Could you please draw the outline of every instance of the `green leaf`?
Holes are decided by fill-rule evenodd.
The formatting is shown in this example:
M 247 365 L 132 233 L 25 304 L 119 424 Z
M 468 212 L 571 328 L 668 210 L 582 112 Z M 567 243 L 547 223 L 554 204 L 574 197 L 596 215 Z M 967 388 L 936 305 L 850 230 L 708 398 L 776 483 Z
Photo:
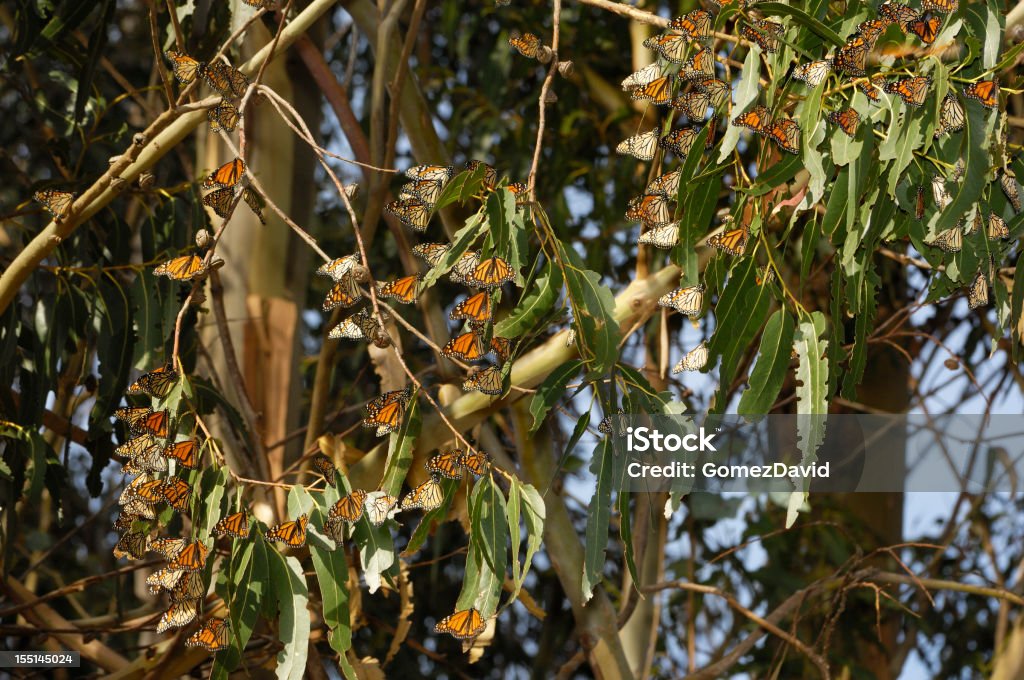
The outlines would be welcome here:
M 556 402 L 564 396 L 566 386 L 571 379 L 577 375 L 584 363 L 579 360 L 570 360 L 552 370 L 533 396 L 529 406 L 529 411 L 533 416 L 533 422 L 530 429 L 530 434 L 536 432 L 550 410 Z
M 542 274 L 528 293 L 509 315 L 494 325 L 494 334 L 506 338 L 516 338 L 533 330 L 539 322 L 549 314 L 556 302 L 563 283 L 561 272 L 558 268 L 549 263 Z
M 380 588 L 383 576 L 391 577 L 398 572 L 395 563 L 395 550 L 392 536 L 387 522 L 379 526 L 372 526 L 365 514 L 355 526 L 353 532 L 354 541 L 359 548 L 360 561 L 369 593 L 374 593 Z
M 716 357 L 721 357 L 720 376 L 720 387 L 715 399 L 713 412 L 720 413 L 727 407 L 725 395 L 735 376 L 741 358 L 767 318 L 772 297 L 769 286 L 761 286 L 756 283 L 757 263 L 753 258 L 747 258 L 744 262 L 736 266 L 715 308 L 717 326 L 709 344 L 708 368 L 713 366 Z
M 780 16 L 789 16 L 798 24 L 804 26 L 833 45 L 838 47 L 846 42 L 839 35 L 816 19 L 799 8 L 779 2 L 758 3 L 758 11 L 765 15 Z
M 641 582 L 635 562 L 635 555 L 631 523 L 632 517 L 630 506 L 630 494 L 624 491 L 620 491 L 617 498 L 617 503 L 619 515 L 620 540 L 622 544 L 625 561 L 634 587 L 638 587 Z
M 603 578 L 603 572 L 610 519 L 611 499 L 614 471 L 613 453 L 609 438 L 605 438 L 599 443 L 594 452 L 591 468 L 597 479 L 597 487 L 591 499 L 587 519 L 582 592 L 585 601 L 589 601 L 593 595 L 594 588 Z
M 444 522 L 448 515 L 448 511 L 461 481 L 448 479 L 441 477 L 439 482 L 443 490 L 444 497 L 440 506 L 425 513 L 413 531 L 408 543 L 402 552 L 402 557 L 409 557 L 419 551 L 428 537 L 432 528 Z
M 486 168 L 482 165 L 474 170 L 465 170 L 457 174 L 447 183 L 439 196 L 435 205 L 435 210 L 439 210 L 455 202 L 462 202 L 481 193 L 483 189 L 483 184 Z
M 795 347 L 798 355 L 797 382 L 796 390 L 798 415 L 811 417 L 798 419 L 799 446 L 803 454 L 802 464 L 806 464 L 812 459 L 817 448 L 824 439 L 824 417 L 828 412 L 827 389 L 829 368 L 826 356 L 828 342 L 822 338 L 826 327 L 825 315 L 821 312 L 816 311 L 811 314 L 809 319 L 800 323 L 796 334 Z
M 432 286 L 443 276 L 448 273 L 454 264 L 469 250 L 472 245 L 486 229 L 486 221 L 481 211 L 477 212 L 468 219 L 465 225 L 453 236 L 451 245 L 447 252 L 442 256 L 438 263 L 425 274 L 422 285 L 424 289 Z
M 965 168 L 963 179 L 950 192 L 955 193 L 951 204 L 935 218 L 929 221 L 930 236 L 952 227 L 980 199 L 982 192 L 989 181 L 990 159 L 987 147 L 993 133 L 997 115 L 987 115 L 988 110 L 982 107 L 979 102 L 968 100 L 963 104 L 967 114 L 967 124 L 960 134 L 963 139 L 959 157 L 964 160 Z
M 561 256 L 564 277 L 577 331 L 576 341 L 585 351 L 589 376 L 603 375 L 613 367 L 618 357 L 619 326 L 614 317 L 615 301 L 610 289 L 601 283 L 600 274 L 584 268 L 584 263 L 574 249 L 558 241 L 557 247 Z
M 277 656 L 276 674 L 278 678 L 290 680 L 300 680 L 305 677 L 310 631 L 310 617 L 307 610 L 308 600 L 308 591 L 301 564 L 295 557 L 270 550 L 268 554 L 272 586 L 276 597 L 279 609 L 278 627 L 280 640 L 284 646 Z
M 329 629 L 329 644 L 342 658 L 351 647 L 351 634 L 349 605 L 350 601 L 347 587 L 348 563 L 343 549 L 326 549 L 323 541 L 309 540 L 308 545 L 321 596 L 323 618 Z M 323 505 L 316 503 L 304 487 L 295 486 L 289 496 L 290 515 L 296 516 L 300 510 L 310 514 L 310 526 L 323 527 L 327 514 L 325 508 L 339 499 L 338 490 L 328 486 L 320 497 Z
M 760 78 L 761 60 L 755 50 L 748 50 L 743 66 L 740 70 L 740 80 L 734 90 L 732 111 L 734 116 L 744 111 L 761 95 Z M 737 146 L 742 128 L 728 123 L 721 142 L 717 162 L 722 163 L 727 160 Z
M 226 485 L 227 474 L 225 469 L 220 467 L 209 467 L 202 471 L 200 486 L 201 512 L 193 515 L 193 517 L 198 519 L 193 523 L 198 536 L 205 540 L 210 536 L 214 525 L 219 521 L 222 511 L 222 501 Z
M 389 440 L 389 451 L 381 484 L 380 489 L 393 496 L 398 496 L 411 465 L 414 443 L 420 432 L 421 420 L 418 410 L 418 400 L 412 399 L 399 429 L 391 434 Z
M 856 400 L 856 388 L 862 381 L 867 362 L 867 354 L 868 346 L 867 337 L 874 328 L 876 316 L 876 292 L 881 282 L 877 271 L 872 268 L 865 271 L 866 275 L 860 279 L 860 285 L 857 294 L 859 301 L 859 309 L 855 316 L 855 335 L 850 360 L 850 367 L 844 378 L 843 391 L 844 398 Z
M 509 536 L 505 498 L 491 476 L 487 475 L 481 478 L 474 487 L 470 500 L 471 509 L 470 516 L 472 527 L 471 539 L 479 543 L 482 555 L 487 565 L 498 578 L 503 580 L 508 560 L 507 544 Z
M 795 328 L 794 318 L 783 309 L 779 309 L 769 318 L 762 335 L 757 361 L 750 375 L 749 386 L 742 394 L 737 410 L 741 415 L 758 415 L 768 413 L 775 401 L 782 387 L 789 366 Z
M 270 602 L 270 584 L 265 542 L 260 537 L 251 540 L 233 539 L 229 573 L 224 592 L 219 592 L 228 605 L 232 634 L 230 648 L 215 656 L 212 677 L 227 677 L 228 673 L 236 669 L 240 663 L 242 651 L 250 639 L 259 617 L 261 602 Z

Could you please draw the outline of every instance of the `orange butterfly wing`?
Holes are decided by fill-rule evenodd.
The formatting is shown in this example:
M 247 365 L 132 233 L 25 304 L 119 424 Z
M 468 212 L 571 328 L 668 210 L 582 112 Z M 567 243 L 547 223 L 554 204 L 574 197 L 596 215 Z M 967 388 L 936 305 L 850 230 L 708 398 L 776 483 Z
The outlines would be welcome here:
M 443 356 L 451 358 L 457 358 L 467 361 L 477 361 L 483 358 L 485 352 L 481 338 L 479 334 L 473 331 L 469 331 L 449 340 L 441 352 Z
M 208 189 L 219 187 L 233 187 L 241 178 L 244 175 L 246 166 L 243 160 L 239 158 L 236 158 L 221 166 L 204 180 L 202 187 Z

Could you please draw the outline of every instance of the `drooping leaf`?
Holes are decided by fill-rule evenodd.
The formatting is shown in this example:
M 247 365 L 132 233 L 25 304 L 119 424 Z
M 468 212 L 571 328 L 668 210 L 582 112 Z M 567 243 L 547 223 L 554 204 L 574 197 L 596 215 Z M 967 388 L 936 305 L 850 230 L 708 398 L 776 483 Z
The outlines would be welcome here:
M 737 409 L 738 413 L 745 415 L 758 415 L 768 413 L 780 391 L 789 366 L 795 328 L 793 317 L 783 309 L 779 309 L 769 318 L 762 335 L 758 358 L 750 376 L 749 385 L 742 395 Z

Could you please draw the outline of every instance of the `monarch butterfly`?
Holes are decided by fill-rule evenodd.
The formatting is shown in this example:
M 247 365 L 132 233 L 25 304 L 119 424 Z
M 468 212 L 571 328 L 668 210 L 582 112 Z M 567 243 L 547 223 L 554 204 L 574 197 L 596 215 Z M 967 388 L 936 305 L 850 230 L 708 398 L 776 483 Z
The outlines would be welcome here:
M 339 281 L 348 276 L 359 263 L 359 259 L 358 255 L 352 254 L 335 259 L 321 266 L 316 270 L 316 274 L 322 276 L 329 277 L 335 281 Z
M 483 291 L 473 295 L 458 303 L 451 311 L 449 316 L 451 320 L 458 320 L 465 319 L 482 322 L 492 319 L 491 298 L 491 294 L 487 291 Z
M 999 174 L 999 181 L 1002 191 L 1010 202 L 1015 213 L 1020 213 L 1022 209 L 1022 203 L 1015 176 L 1013 172 L 1006 167 Z
M 135 458 L 151 450 L 159 448 L 159 445 L 153 436 L 148 434 L 129 439 L 115 449 L 114 453 L 119 456 L 130 458 Z M 151 409 L 145 408 L 144 411 L 151 411 Z M 120 411 L 124 411 L 128 409 L 117 409 Z
M 180 83 L 187 85 L 193 83 L 203 64 L 188 55 L 169 49 L 164 52 L 166 58 L 172 63 L 172 70 L 175 77 Z
M 469 280 L 478 265 L 480 252 L 475 251 L 463 254 L 452 268 L 449 277 L 451 281 L 458 283 L 469 284 Z
M 486 624 L 481 615 L 474 607 L 466 610 L 458 611 L 444 618 L 436 624 L 434 629 L 436 633 L 447 633 L 460 640 L 468 640 L 476 637 L 485 630 Z
M 266 8 L 268 9 L 274 7 L 277 1 L 278 0 L 241 0 L 247 5 L 257 8 Z
M 828 113 L 827 119 L 838 126 L 845 134 L 852 138 L 855 137 L 857 129 L 861 120 L 860 115 L 852 108 L 847 108 Z
M 181 281 L 189 281 L 202 276 L 207 272 L 208 267 L 203 258 L 193 254 L 176 257 L 157 266 L 153 271 L 154 275 L 161 276 L 166 276 L 172 280 Z
M 254 190 L 250 187 L 245 187 L 242 192 L 242 199 L 250 209 L 254 213 L 261 223 L 265 225 L 266 221 L 263 214 L 263 209 L 264 205 L 262 197 Z
M 511 340 L 506 337 L 495 336 L 491 339 L 489 348 L 490 352 L 494 354 L 500 364 L 504 364 L 509 358 L 511 354 L 512 346 Z
M 377 426 L 377 437 L 389 433 L 399 425 L 404 414 L 404 409 L 411 396 L 409 388 L 387 392 L 369 401 L 366 407 L 368 415 L 363 421 L 363 425 L 367 427 Z
M 704 284 L 696 284 L 698 285 L 688 287 L 678 288 L 662 296 L 658 301 L 659 306 L 671 308 L 687 316 L 696 316 L 700 314 L 703 303 L 703 294 L 705 290 Z
M 151 475 L 144 473 L 134 478 L 126 484 L 119 498 L 119 505 L 125 506 L 128 501 L 138 498 L 138 492 L 139 488 L 147 484 L 154 479 Z
M 980 209 L 975 212 L 975 215 L 971 222 L 970 226 L 965 230 L 964 235 L 971 235 L 977 232 L 982 228 L 983 220 Z
M 387 520 L 393 518 L 397 511 L 396 506 L 399 499 L 389 495 L 382 491 L 375 491 L 367 494 L 367 498 L 365 504 L 365 511 L 368 519 L 373 526 L 380 526 Z
M 410 303 L 415 301 L 417 295 L 419 284 L 422 278 L 419 274 L 416 274 L 385 283 L 378 287 L 378 294 L 382 297 L 396 300 L 401 303 Z
M 441 506 L 444 499 L 444 492 L 436 476 L 431 475 L 430 479 L 412 489 L 401 502 L 401 509 L 406 510 L 414 508 L 420 508 L 426 512 L 429 512 Z
M 222 99 L 217 105 L 207 110 L 207 117 L 211 132 L 215 134 L 223 130 L 229 132 L 233 131 L 236 127 L 240 119 L 240 113 L 236 106 L 228 100 Z
M 662 67 L 656 61 L 626 77 L 621 83 L 621 88 L 625 91 L 629 91 L 635 88 L 640 87 L 662 76 Z
M 191 495 L 191 486 L 184 480 L 178 477 L 174 477 L 161 487 L 161 493 L 166 501 L 175 509 L 180 512 L 186 512 L 188 508 Z
M 964 128 L 966 121 L 966 117 L 964 109 L 956 95 L 951 92 L 947 92 L 940 107 L 940 111 L 938 124 L 934 133 L 935 138 L 947 133 L 960 131 Z
M 616 153 L 624 155 L 630 155 L 639 160 L 646 161 L 652 160 L 658 147 L 659 133 L 658 129 L 653 129 L 647 132 L 632 136 L 619 143 L 616 148 Z
M 528 186 L 522 182 L 510 182 L 506 188 L 516 196 L 516 201 L 517 205 L 526 201 L 527 199 L 526 194 L 528 190 Z
M 269 528 L 265 537 L 268 542 L 283 542 L 287 547 L 294 548 L 298 548 L 305 545 L 308 521 L 308 514 L 301 514 L 295 521 L 287 521 Z
M 479 451 L 470 451 L 460 455 L 459 460 L 460 465 L 478 477 L 486 473 L 490 463 L 490 457 L 485 452 Z
M 448 451 L 443 452 L 434 456 L 427 462 L 426 467 L 429 472 L 438 474 L 446 478 L 456 480 L 461 479 L 462 475 L 462 465 L 460 461 L 463 451 L 457 447 Z
M 484 168 L 483 185 L 487 190 L 493 190 L 497 182 L 497 170 L 492 166 L 482 161 L 476 160 L 469 160 L 464 166 L 473 173 L 479 168 Z
M 137 560 L 141 559 L 145 556 L 147 544 L 147 538 L 146 534 L 140 532 L 128 531 L 120 537 L 113 550 L 113 555 L 115 559 L 126 558 L 130 560 Z
M 878 85 L 884 86 L 884 78 L 880 76 L 875 76 L 868 80 L 863 80 L 855 84 L 858 89 L 867 96 L 869 100 L 876 102 L 880 101 L 880 89 Z
M 775 143 L 782 149 L 790 153 L 796 154 L 800 152 L 800 135 L 801 133 L 799 125 L 793 119 L 782 119 L 773 122 L 768 131 L 768 138 Z
M 742 27 L 741 32 L 742 37 L 757 44 L 764 52 L 771 53 L 777 53 L 779 45 L 779 37 L 784 33 L 784 28 L 781 24 L 767 20 L 752 19 L 752 25 L 746 25 Z
M 446 244 L 436 243 L 425 243 L 418 244 L 412 248 L 412 253 L 417 256 L 425 260 L 430 267 L 436 266 L 441 259 L 448 251 L 450 246 Z
M 146 519 L 150 520 L 155 519 L 156 515 L 152 507 L 134 496 L 127 498 L 122 497 L 119 502 L 122 506 L 121 513 L 126 516 L 134 516 L 133 520 L 136 519 Z
M 212 529 L 212 533 L 217 537 L 229 536 L 235 538 L 239 538 L 243 539 L 248 537 L 250 532 L 249 517 L 247 511 L 242 511 L 225 516 L 220 519 Z
M 115 418 L 125 423 L 130 428 L 137 422 L 152 413 L 152 409 L 148 407 L 125 407 L 116 409 L 114 413 Z
M 454 174 L 454 169 L 452 166 L 430 165 L 419 165 L 408 168 L 404 174 L 411 179 L 418 180 L 429 180 L 446 182 L 451 179 Z
M 708 348 L 706 342 L 702 343 L 685 354 L 677 364 L 673 368 L 671 373 L 675 374 L 686 371 L 699 371 L 706 365 L 708 357 Z
M 856 33 L 860 36 L 872 46 L 876 43 L 877 39 L 881 36 L 892 22 L 884 19 L 873 18 L 865 21 L 858 25 Z
M 344 338 L 355 340 L 365 339 L 373 341 L 375 345 L 383 348 L 390 344 L 390 340 L 376 319 L 366 310 L 360 310 L 333 328 L 329 333 L 328 337 L 334 339 Z
M 167 566 L 170 569 L 175 569 L 189 572 L 201 570 L 205 565 L 209 550 L 205 544 L 201 541 L 195 541 L 185 546 L 174 558 L 168 561 Z
M 186 573 L 180 578 L 178 582 L 170 591 L 170 599 L 172 603 L 195 600 L 204 596 L 206 591 L 206 587 L 200 571 Z
M 710 47 L 704 47 L 693 55 L 690 59 L 683 63 L 678 75 L 685 80 L 703 80 L 709 78 L 714 78 L 715 74 L 714 64 L 715 65 L 714 53 Z
M 151 413 L 140 419 L 129 427 L 136 434 L 150 434 L 156 437 L 166 437 L 169 418 L 169 412 L 166 410 Z
M 735 125 L 747 128 L 759 134 L 767 134 L 771 119 L 770 113 L 767 108 L 761 105 L 757 105 L 752 109 L 735 117 L 731 122 Z
M 159 446 L 154 446 L 145 450 L 139 454 L 131 457 L 129 461 L 123 464 L 122 471 L 126 474 L 135 474 L 151 472 L 165 472 L 168 470 L 167 459 L 162 456 Z M 151 435 L 145 435 L 147 438 Z
M 887 1 L 880 5 L 878 9 L 879 16 L 893 23 L 898 23 L 905 31 L 909 24 L 919 19 L 920 15 L 917 11 L 905 4 Z
M 680 111 L 692 120 L 698 120 L 702 121 L 706 119 L 708 109 L 711 105 L 712 99 L 711 95 L 706 92 L 696 90 L 677 97 L 670 102 L 670 106 L 674 109 Z
M 440 180 L 416 180 L 401 186 L 399 198 L 404 199 L 411 198 L 418 199 L 432 206 L 436 203 L 443 190 L 445 183 Z
M 947 14 L 956 12 L 959 6 L 959 0 L 922 0 L 922 9 L 929 11 L 938 12 Z
M 678 243 L 679 235 L 679 223 L 673 223 L 653 228 L 641 234 L 638 240 L 638 244 L 651 245 L 664 249 L 668 249 L 673 247 Z
M 244 175 L 246 167 L 244 161 L 240 158 L 237 158 L 224 164 L 208 176 L 203 182 L 202 186 L 205 190 L 217 187 L 233 187 L 241 178 Z
M 640 221 L 652 226 L 662 226 L 671 222 L 671 214 L 669 208 L 669 200 L 662 194 L 646 194 L 642 196 L 631 198 L 628 203 L 625 218 L 632 221 Z
M 690 43 L 690 37 L 683 35 L 669 34 L 648 37 L 643 43 L 644 46 L 657 52 L 665 59 L 670 62 L 681 63 L 685 60 L 685 54 L 689 47 Z
M 601 420 L 598 425 L 598 431 L 603 434 L 609 435 L 613 433 L 612 415 L 606 415 Z
M 992 240 L 999 239 L 1009 239 L 1010 233 L 1007 224 L 1000 216 L 994 213 L 990 213 L 988 222 L 987 237 Z
M 228 646 L 230 639 L 230 624 L 227 619 L 219 618 L 212 618 L 204 622 L 203 626 L 186 640 L 185 645 L 189 647 L 202 647 L 209 651 L 214 652 L 222 650 Z M 245 0 L 248 5 L 261 0 Z
M 311 462 L 313 467 L 317 472 L 323 476 L 328 485 L 335 486 L 335 478 L 336 470 L 332 460 L 321 452 L 313 456 Z
M 226 218 L 230 217 L 235 201 L 235 191 L 233 187 L 218 189 L 204 196 L 202 200 L 203 204 L 211 208 L 215 214 L 222 218 Z
M 164 485 L 163 480 L 157 479 L 151 479 L 135 488 L 135 496 L 139 499 L 149 504 L 157 504 L 163 500 L 162 489 Z
M 797 65 L 794 69 L 792 74 L 793 78 L 804 82 L 811 87 L 815 87 L 825 80 L 832 70 L 832 61 L 827 59 L 810 62 L 806 64 Z
M 916 190 L 915 207 L 915 219 L 922 220 L 925 214 L 925 191 L 923 185 L 919 185 Z
M 659 145 L 671 151 L 681 158 L 686 157 L 689 153 L 700 132 L 704 128 L 696 126 L 680 128 L 671 131 L 659 139 Z M 666 215 L 665 224 L 669 221 L 670 217 Z
M 755 278 L 755 282 L 760 286 L 766 285 L 771 282 L 775 281 L 776 277 L 775 270 L 767 265 L 765 265 L 758 268 Z
M 398 218 L 402 223 L 418 232 L 422 232 L 426 230 L 430 219 L 432 207 L 427 202 L 417 199 L 405 199 L 388 203 L 385 209 L 391 214 Z
M 671 75 L 666 75 L 639 87 L 630 92 L 630 97 L 634 100 L 649 100 L 656 105 L 661 105 L 666 104 L 671 100 L 672 94 L 672 88 L 675 78 Z
M 322 311 L 326 312 L 338 307 L 348 308 L 357 303 L 363 297 L 352 277 L 347 277 L 335 283 L 327 294 L 322 305 Z
M 841 47 L 833 60 L 833 68 L 838 71 L 857 76 L 865 75 L 865 63 L 867 54 L 870 50 L 870 44 L 861 36 L 854 36 Z
M 165 458 L 175 460 L 182 466 L 189 469 L 196 469 L 199 464 L 199 453 L 200 449 L 198 440 L 193 438 L 177 442 L 173 442 L 169 444 L 163 449 L 162 454 Z
M 944 179 L 938 175 L 932 177 L 932 188 L 934 201 L 939 210 L 943 210 L 952 202 L 952 198 L 946 188 Z
M 964 95 L 969 98 L 979 101 L 984 107 L 994 109 L 998 107 L 999 103 L 999 85 L 998 80 L 981 80 L 967 85 L 963 90 Z
M 462 389 L 465 391 L 477 390 L 486 395 L 497 396 L 502 394 L 503 390 L 503 381 L 500 367 L 496 366 L 490 366 L 478 371 L 467 377 L 462 384 Z
M 351 493 L 343 497 L 336 502 L 329 511 L 329 520 L 333 519 L 351 524 L 358 521 L 362 516 L 364 512 L 364 506 L 367 495 L 366 491 L 359 489 L 354 489 Z
M 708 11 L 701 9 L 696 9 L 682 16 L 676 17 L 671 20 L 669 24 L 669 30 L 678 32 L 694 41 L 704 41 L 710 36 L 710 32 L 713 22 L 713 15 Z
M 143 393 L 159 399 L 166 397 L 177 382 L 178 378 L 177 372 L 172 369 L 171 365 L 167 364 L 141 376 L 127 388 L 127 394 L 136 394 Z
M 45 209 L 49 212 L 56 222 L 62 222 L 68 215 L 72 207 L 75 195 L 69 192 L 60 191 L 52 189 L 48 189 L 35 192 L 33 196 L 36 201 L 43 205 Z
M 978 271 L 968 290 L 968 300 L 970 309 L 974 309 L 988 304 L 989 300 L 989 289 L 987 277 L 980 271 Z
M 958 252 L 962 249 L 963 233 L 959 224 L 952 228 L 939 232 L 931 242 L 925 241 L 925 244 L 937 247 L 946 252 Z
M 466 277 L 467 284 L 488 289 L 500 286 L 507 282 L 512 281 L 515 277 L 515 272 L 506 261 L 499 257 L 493 257 L 479 262 L 471 274 Z
M 174 77 L 183 85 L 189 85 L 196 80 L 196 74 L 200 73 L 204 66 L 202 61 L 198 61 L 184 53 L 171 49 L 163 53 L 171 63 L 171 69 L 174 73 Z
M 148 589 L 151 594 L 156 594 L 163 589 L 169 591 L 175 587 L 180 579 L 186 572 L 179 570 L 175 570 L 163 568 L 146 577 L 146 583 L 149 587 Z
M 936 39 L 941 29 L 943 22 L 942 18 L 926 12 L 923 16 L 909 23 L 906 28 L 920 39 L 925 44 L 932 44 Z
M 749 232 L 746 227 L 741 227 L 716 234 L 708 238 L 707 245 L 721 250 L 733 256 L 740 256 L 744 254 Z
M 243 96 L 249 85 L 249 81 L 246 75 L 237 69 L 221 61 L 216 61 L 209 63 L 201 64 L 198 69 L 199 75 L 214 89 L 224 96 L 239 98 Z
M 896 94 L 908 105 L 919 107 L 924 103 L 929 88 L 932 81 L 930 76 L 915 76 L 917 77 L 902 78 L 885 85 L 884 91 L 891 94 Z
M 678 195 L 681 170 L 675 170 L 657 177 L 648 184 L 644 192 L 650 194 L 659 193 L 669 197 L 674 197 Z
M 519 34 L 518 32 L 512 32 L 508 39 L 509 45 L 517 50 L 522 56 L 533 59 L 539 55 L 542 45 L 540 38 L 534 34 L 530 33 Z
M 710 98 L 710 106 L 717 110 L 730 98 L 731 92 L 731 88 L 730 84 L 722 80 L 715 78 L 708 78 L 708 79 L 697 81 L 694 86 L 697 91 L 708 94 Z
M 476 331 L 469 331 L 449 340 L 441 351 L 441 354 L 446 357 L 461 359 L 465 361 L 478 361 L 483 359 L 485 352 L 481 336 Z
M 172 628 L 182 627 L 192 622 L 198 614 L 198 599 L 195 600 L 173 603 L 169 609 L 163 613 L 156 630 L 158 634 L 166 631 Z

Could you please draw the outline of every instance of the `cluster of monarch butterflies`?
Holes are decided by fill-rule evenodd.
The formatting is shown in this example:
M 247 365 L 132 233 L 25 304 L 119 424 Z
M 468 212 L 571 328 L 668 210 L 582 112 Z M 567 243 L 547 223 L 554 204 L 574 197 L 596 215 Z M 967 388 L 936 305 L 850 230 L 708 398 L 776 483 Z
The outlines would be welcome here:
M 231 215 L 237 194 L 240 188 L 242 199 L 262 223 L 266 224 L 263 212 L 263 205 L 261 197 L 247 184 L 243 186 L 242 180 L 245 176 L 246 168 L 244 161 L 240 158 L 236 158 L 226 163 L 209 175 L 202 184 L 202 188 L 214 190 L 203 197 L 203 204 L 211 208 L 219 217 L 227 219 Z
M 115 417 L 124 423 L 131 437 L 116 449 L 115 453 L 124 459 L 123 470 L 129 477 L 119 500 L 120 511 L 113 528 L 122 533 L 113 551 L 115 558 L 140 559 L 148 552 L 156 552 L 166 560 L 166 565 L 147 577 L 147 584 L 153 595 L 166 590 L 171 604 L 157 623 L 157 633 L 188 625 L 197 618 L 207 587 L 202 573 L 210 550 L 201 540 L 187 540 L 183 538 L 153 538 L 150 533 L 165 522 L 156 507 L 163 503 L 177 513 L 187 513 L 192 505 L 192 483 L 183 476 L 200 468 L 203 445 L 194 433 L 183 439 L 177 439 L 178 419 L 169 409 L 155 410 L 154 406 L 164 402 L 180 379 L 173 366 L 165 365 L 139 377 L 126 391 L 129 396 L 146 396 L 152 400 L 152 406 L 126 406 L 115 411 Z M 215 651 L 227 647 L 230 629 L 226 620 L 210 618 L 187 640 L 187 644 Z
M 188 55 L 174 50 L 167 50 L 164 55 L 170 61 L 175 78 L 184 85 L 190 85 L 199 77 L 213 89 L 220 93 L 222 98 L 218 104 L 207 110 L 207 117 L 211 132 L 217 133 L 222 130 L 230 132 L 236 128 L 241 118 L 241 112 L 235 102 L 244 95 L 249 86 L 249 80 L 244 73 L 220 60 L 208 63 L 199 61 Z M 245 0 L 249 4 L 254 4 L 249 0 Z

